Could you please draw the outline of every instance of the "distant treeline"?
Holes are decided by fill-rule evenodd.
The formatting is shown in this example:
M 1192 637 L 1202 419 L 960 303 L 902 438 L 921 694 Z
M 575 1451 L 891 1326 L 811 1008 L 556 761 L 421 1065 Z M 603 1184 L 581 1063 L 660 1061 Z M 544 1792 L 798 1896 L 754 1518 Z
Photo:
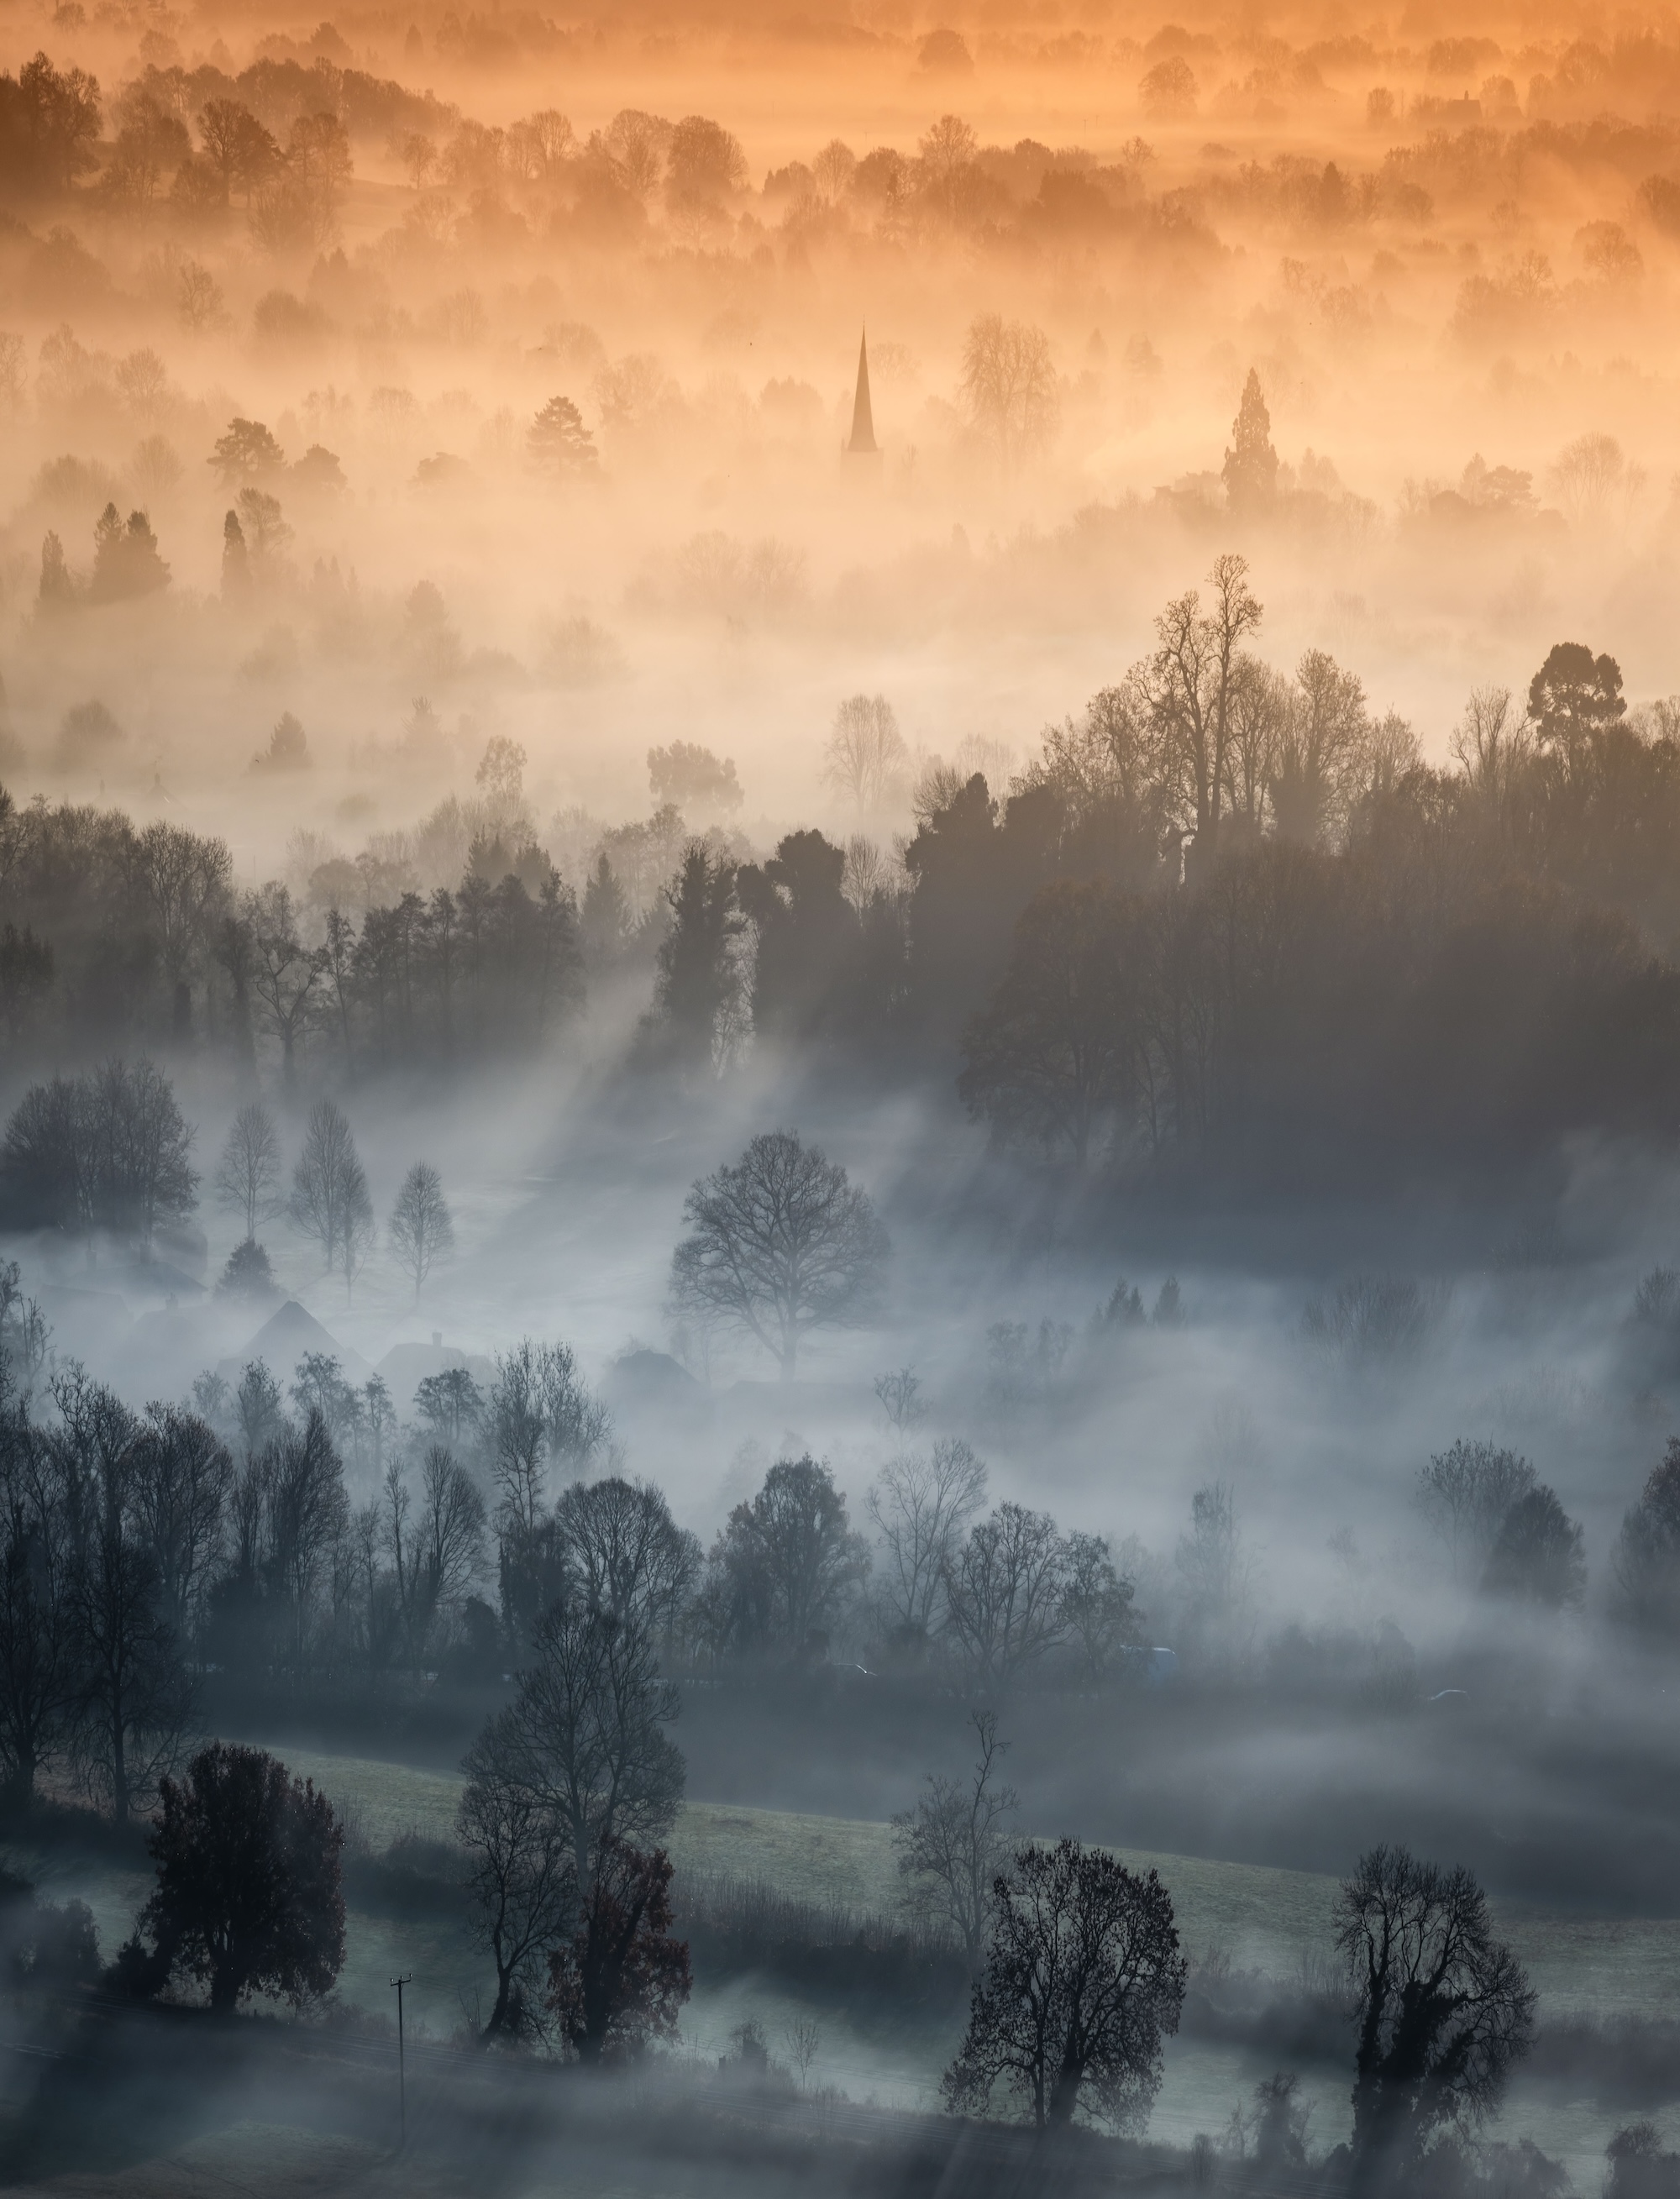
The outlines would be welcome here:
M 1669 958 L 1680 935 L 1680 746 L 1671 704 L 1630 719 L 1614 662 L 1574 644 L 1552 650 L 1521 709 L 1501 691 L 1473 696 L 1448 769 L 1426 765 L 1409 726 L 1369 712 L 1359 681 L 1316 650 L 1286 680 L 1245 646 L 1259 618 L 1240 559 L 1220 560 L 1210 609 L 1191 594 L 1161 615 L 1157 650 L 1046 743 L 1000 802 L 980 773 L 925 778 L 901 883 L 843 890 L 856 860 L 813 831 L 790 834 L 761 867 L 691 853 L 673 901 L 655 1022 L 694 1070 L 711 1064 L 738 1009 L 733 932 L 751 925 L 749 1015 L 760 1036 L 828 1049 L 879 1074 L 963 1052 L 962 1097 L 1002 1143 L 1047 1158 L 1200 1183 L 1391 1185 L 1400 1176 L 1520 1169 L 1584 1129 L 1667 1141 L 1680 1050 L 1680 978 Z
M 1207 604 L 1193 592 L 1162 612 L 1155 650 L 1045 742 L 1000 800 L 983 776 L 937 766 L 924 774 L 901 866 L 865 838 L 793 831 L 760 863 L 740 861 L 721 834 L 689 842 L 655 912 L 656 993 L 633 1052 L 636 1065 L 693 1082 L 721 1075 L 750 1041 L 815 1055 L 875 1083 L 948 1075 L 1000 1144 L 1052 1161 L 1198 1186 L 1340 1187 L 1526 1168 L 1580 1131 L 1667 1142 L 1680 1050 L 1680 741 L 1672 703 L 1629 715 L 1614 661 L 1572 643 L 1552 650 L 1520 708 L 1503 691 L 1473 695 L 1448 768 L 1426 765 L 1409 726 L 1370 711 L 1358 679 L 1315 650 L 1285 679 L 1247 645 L 1261 618 L 1240 558 L 1221 558 Z M 264 1045 L 289 1076 L 461 1064 L 541 1048 L 582 1005 L 583 974 L 641 965 L 646 931 L 604 853 L 588 878 L 582 911 L 528 825 L 474 842 L 459 888 L 304 914 L 282 884 L 237 893 L 225 845 L 160 822 L 138 831 L 118 813 L 0 801 L 0 1018 L 14 1046 L 55 1053 L 201 1039 L 250 1062 Z
M 27 1803 L 39 1779 L 68 1771 L 121 1818 L 142 1805 L 179 1753 L 207 1685 L 224 1701 L 345 1700 L 441 1674 L 460 1686 L 495 1688 L 528 1660 L 536 1631 L 551 1610 L 609 1611 L 640 1629 L 668 1672 L 823 1665 L 837 1636 L 994 1690 L 1028 1679 L 1088 1689 L 1127 1682 L 1138 1615 L 1105 1542 L 1005 1502 L 981 1518 L 985 1469 L 960 1443 L 894 1462 L 870 1497 L 877 1552 L 854 1529 L 830 1471 L 808 1457 L 778 1461 L 705 1554 L 653 1484 L 580 1477 L 592 1461 L 610 1466 L 610 1422 L 566 1347 L 522 1344 L 500 1357 L 486 1391 L 458 1369 L 423 1381 L 411 1423 L 402 1426 L 382 1381 L 353 1387 L 330 1356 L 306 1355 L 285 1395 L 261 1362 L 247 1366 L 236 1390 L 213 1374 L 200 1379 L 190 1402 L 135 1412 L 72 1362 L 49 1368 L 9 1300 L 0 1328 L 0 1802 Z
M 459 119 L 456 109 L 318 54 L 307 67 L 295 59 L 261 58 L 232 76 L 207 61 L 193 67 L 147 66 L 107 109 L 98 79 L 79 67 L 57 67 L 44 51 L 11 73 L 0 73 L 0 195 L 23 202 L 66 195 L 89 171 L 100 170 L 103 195 L 115 202 L 144 205 L 163 194 L 163 176 L 172 173 L 175 205 L 196 214 L 228 203 L 231 189 L 245 195 L 282 170 L 288 157 L 274 135 L 324 114 L 358 136 L 386 138 L 395 131 L 446 128 Z M 202 143 L 195 152 L 184 117 L 198 120 Z M 101 143 L 108 120 L 112 142 Z
M 355 923 L 335 908 L 308 940 L 288 888 L 274 883 L 247 894 L 235 890 L 226 843 L 160 821 L 137 831 L 122 813 L 38 802 L 20 811 L 0 789 L 0 1021 L 14 1047 L 85 1053 L 116 1045 L 201 1039 L 247 1062 L 269 1046 L 289 1076 L 322 1053 L 345 1070 L 436 1063 L 540 1049 L 581 1003 L 583 989 L 575 901 L 549 862 L 532 849 L 510 859 L 499 842 L 473 846 L 458 889 L 405 893 Z

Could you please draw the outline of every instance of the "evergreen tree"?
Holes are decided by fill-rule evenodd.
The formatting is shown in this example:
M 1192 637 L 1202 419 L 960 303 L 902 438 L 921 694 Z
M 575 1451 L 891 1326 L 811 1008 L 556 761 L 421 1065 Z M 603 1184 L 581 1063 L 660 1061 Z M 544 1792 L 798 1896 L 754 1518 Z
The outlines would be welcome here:
M 220 590 L 225 601 L 239 600 L 249 594 L 251 581 L 249 557 L 244 534 L 236 511 L 229 509 L 225 518 Z
M 687 849 L 680 872 L 665 894 L 671 917 L 658 953 L 655 1006 L 643 1027 L 645 1049 L 686 1072 L 703 1072 L 711 1070 L 727 1018 L 738 1006 L 740 987 L 732 950 L 744 924 L 737 904 L 735 866 L 721 856 L 713 857 L 699 842 Z
M 1571 765 L 1577 761 L 1591 740 L 1622 719 L 1626 712 L 1620 666 L 1606 653 L 1595 657 L 1590 648 L 1576 642 L 1555 645 L 1531 680 L 1528 694 L 1528 714 L 1542 747 L 1560 754 Z
M 538 412 L 528 436 L 528 446 L 533 462 L 542 470 L 558 476 L 577 476 L 594 473 L 598 461 L 594 443 L 575 403 L 565 396 L 555 396 Z
M 1225 453 L 1222 475 L 1230 508 L 1234 511 L 1251 510 L 1269 505 L 1275 497 L 1279 461 L 1270 437 L 1270 421 L 1257 370 L 1250 368 L 1234 427 L 1234 446 Z
M 66 561 L 61 539 L 55 531 L 50 530 L 44 539 L 38 600 L 44 611 L 66 608 L 75 601 L 76 586 Z
M 581 940 L 586 967 L 598 971 L 613 966 L 627 945 L 633 926 L 628 899 L 604 852 L 601 853 L 587 879 L 581 911 Z
M 156 539 L 144 510 L 131 511 L 125 526 L 114 503 L 108 503 L 95 529 L 95 563 L 89 587 L 90 600 L 99 602 L 123 600 L 153 592 L 167 586 L 171 570 L 160 554 Z

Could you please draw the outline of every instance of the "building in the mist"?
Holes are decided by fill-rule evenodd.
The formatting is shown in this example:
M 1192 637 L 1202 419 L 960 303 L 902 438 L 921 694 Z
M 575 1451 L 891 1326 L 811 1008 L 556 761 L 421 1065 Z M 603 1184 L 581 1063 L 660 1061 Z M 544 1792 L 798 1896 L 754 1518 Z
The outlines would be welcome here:
M 853 422 L 850 438 L 843 448 L 847 457 L 879 456 L 879 450 L 874 436 L 866 347 L 866 331 L 861 335 L 855 399 Z

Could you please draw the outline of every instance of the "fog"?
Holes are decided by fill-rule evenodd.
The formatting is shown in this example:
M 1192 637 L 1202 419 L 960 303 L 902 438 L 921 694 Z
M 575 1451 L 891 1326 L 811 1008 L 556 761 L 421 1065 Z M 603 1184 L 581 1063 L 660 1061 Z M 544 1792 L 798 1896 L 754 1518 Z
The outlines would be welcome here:
M 204 2173 L 337 2190 L 424 2159 L 440 2192 L 487 2171 L 511 2188 L 1055 2188 L 1107 2178 L 1333 2193 L 1597 2190 L 1678 2190 L 1673 1695 L 1679 1641 L 1680 639 L 1673 615 L 1680 475 L 1680 32 L 1578 15 L 993 10 L 939 21 L 857 0 L 843 19 L 644 7 L 599 20 L 423 9 L 305 18 L 66 1 L 0 13 L 0 1845 L 9 2175 L 103 2171 L 135 2192 L 184 2146 Z M 1162 2047 L 1058 2138 L 1008 2134 L 1031 2090 L 972 2090 L 984 1954 L 906 1846 L 919 1799 L 971 1778 L 977 1717 L 995 1713 L 1013 1803 L 991 1864 L 1066 1836 L 1161 1874 L 1187 1964 Z M 1496 2074 L 1403 2144 L 1356 2102 L 1350 1887 L 1380 1846 L 1473 1874 L 1537 1998 Z M 585 1609 L 633 1640 L 677 1768 L 631 1817 L 572 1827 L 569 1893 L 510 1969 L 486 1934 L 466 1795 Z M 336 1811 L 348 1920 L 330 1975 L 271 1966 L 223 2002 L 164 1914 L 168 1797 L 219 1741 L 295 1759 Z M 604 2038 L 566 2012 L 568 1937 L 616 1867 L 666 1855 L 684 1990 Z M 406 2154 L 390 2127 L 387 1972 L 407 1971 L 434 2098 Z M 137 1683 L 96 1648 L 111 1553 L 136 1566 Z M 821 1245 L 814 1272 L 728 1204 L 750 1193 Z M 591 1544 L 624 1481 L 643 1490 L 635 1561 Z M 211 2042 L 201 2079 L 145 2099 L 177 2037 Z M 772 1520 L 796 1485 L 808 1579 Z M 339 2039 L 341 2098 L 298 2074 Z M 308 1467 L 314 1525 L 277 1495 Z

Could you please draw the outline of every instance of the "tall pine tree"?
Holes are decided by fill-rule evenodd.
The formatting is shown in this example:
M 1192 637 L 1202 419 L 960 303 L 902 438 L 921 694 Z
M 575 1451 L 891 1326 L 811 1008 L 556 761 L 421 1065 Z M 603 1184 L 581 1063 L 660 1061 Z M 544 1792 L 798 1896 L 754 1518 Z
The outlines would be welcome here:
M 1234 427 L 1234 446 L 1225 453 L 1222 473 L 1229 508 L 1234 511 L 1251 511 L 1268 506 L 1275 498 L 1279 461 L 1270 438 L 1270 421 L 1257 370 L 1250 368 Z

